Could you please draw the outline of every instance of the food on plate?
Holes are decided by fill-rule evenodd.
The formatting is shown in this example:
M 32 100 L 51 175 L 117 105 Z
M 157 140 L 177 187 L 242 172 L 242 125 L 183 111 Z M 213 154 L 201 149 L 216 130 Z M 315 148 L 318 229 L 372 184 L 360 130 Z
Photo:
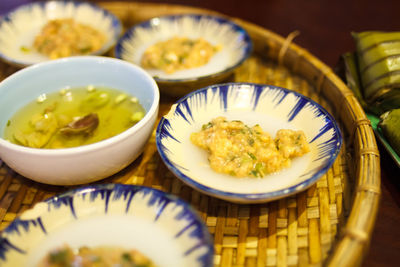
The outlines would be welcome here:
M 38 148 L 63 148 L 74 147 L 94 143 L 116 135 L 133 126 L 144 117 L 145 111 L 139 102 L 137 98 L 126 93 L 115 89 L 104 87 L 95 87 L 90 85 L 86 87 L 66 89 L 48 94 L 42 94 L 34 101 L 25 106 L 14 114 L 9 120 L 5 128 L 4 139 L 8 140 L 13 143 L 29 147 Z
M 221 45 L 214 46 L 206 40 L 202 38 L 196 39 L 190 39 L 186 37 L 177 37 L 177 36 L 168 40 L 155 43 L 146 49 L 141 59 L 141 64 L 144 68 L 151 69 L 160 69 L 169 74 L 181 70 L 193 68 L 207 64 L 212 57 L 221 49 Z
M 36 37 L 33 44 L 33 48 L 39 52 L 48 56 L 49 58 L 54 59 L 77 55 L 89 54 L 100 49 L 106 41 L 105 35 L 92 27 L 87 25 L 82 24 L 70 18 L 58 19 L 51 20 L 43 26 L 40 33 Z M 20 48 L 25 50 L 27 48 Z
M 262 177 L 268 174 L 277 172 L 282 169 L 290 166 L 292 158 L 301 156 L 310 151 L 309 145 L 302 130 L 297 131 L 285 129 L 278 130 L 274 140 L 268 133 L 264 132 L 258 124 L 252 127 L 247 126 L 241 121 L 227 121 L 225 117 L 217 117 L 207 124 L 203 125 L 200 131 L 191 134 L 190 138 L 192 143 L 204 149 L 209 153 L 208 158 L 211 168 L 217 172 L 227 174 L 238 177 Z
M 379 126 L 382 131 L 382 132 L 385 137 L 389 142 L 391 146 L 396 152 L 399 156 L 400 154 L 400 130 L 399 132 L 400 126 L 400 109 L 393 109 L 381 115 L 380 119 Z
M 68 266 L 81 267 L 108 267 L 112 266 L 129 267 L 155 267 L 154 263 L 144 255 L 138 251 L 133 249 L 125 249 L 118 247 L 101 246 L 92 248 L 88 247 L 80 247 L 79 249 L 75 250 L 66 245 L 51 252 L 39 263 L 38 267 L 64 267 Z

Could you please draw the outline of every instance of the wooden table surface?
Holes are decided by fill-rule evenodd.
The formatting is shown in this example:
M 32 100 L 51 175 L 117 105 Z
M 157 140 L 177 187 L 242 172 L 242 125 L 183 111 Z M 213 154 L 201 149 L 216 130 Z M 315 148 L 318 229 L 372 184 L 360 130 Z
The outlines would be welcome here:
M 180 4 L 211 9 L 227 15 L 240 18 L 268 29 L 285 37 L 294 30 L 299 30 L 300 34 L 293 42 L 308 50 L 326 64 L 334 68 L 340 55 L 345 52 L 354 50 L 354 43 L 350 34 L 353 31 L 378 30 L 400 30 L 400 21 L 398 15 L 400 8 L 400 1 L 394 0 L 353 0 L 268 0 L 174 0 L 154 1 L 136 0 L 136 2 L 154 2 Z M 398 259 L 400 247 L 400 170 L 380 145 L 382 175 L 382 191 L 380 207 L 372 238 L 369 252 L 363 262 L 363 266 L 398 266 Z M 33 0 L 0 0 L 0 14 L 4 14 L 12 8 Z M 100 0 L 90 0 L 95 2 Z

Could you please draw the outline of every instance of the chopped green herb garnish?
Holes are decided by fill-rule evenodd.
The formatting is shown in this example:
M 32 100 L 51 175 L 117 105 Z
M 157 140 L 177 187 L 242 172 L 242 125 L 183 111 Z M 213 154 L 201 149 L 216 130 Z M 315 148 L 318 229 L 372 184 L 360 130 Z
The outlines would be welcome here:
M 131 255 L 127 253 L 123 253 L 121 256 L 121 258 L 123 261 L 130 262 L 130 263 L 133 262 Z
M 255 170 L 253 170 L 249 173 L 255 177 L 258 177 L 258 172 Z
M 102 262 L 102 258 L 96 255 L 91 255 L 91 258 L 90 259 L 92 263 L 98 263 Z
M 202 127 L 202 130 L 208 129 L 212 127 L 214 125 L 212 124 L 214 123 L 210 122 L 206 124 L 205 123 Z
M 256 156 L 253 154 L 249 152 L 247 154 L 249 155 L 251 159 L 256 160 L 257 160 Z
M 60 265 L 62 266 L 68 266 L 68 252 L 65 248 L 64 250 L 62 250 L 50 253 L 49 258 L 50 263 L 62 264 Z
M 30 49 L 29 48 L 25 46 L 21 46 L 20 49 L 21 51 L 26 53 L 30 52 Z
M 252 161 L 251 157 L 247 155 L 243 155 L 241 158 L 241 161 L 239 162 L 244 163 L 251 162 Z
M 256 163 L 255 168 L 258 172 L 259 169 L 260 171 L 261 169 L 263 166 L 263 164 L 261 162 L 257 162 L 259 163 Z
M 86 47 L 79 50 L 81 51 L 79 52 L 84 53 L 88 53 L 93 49 L 90 47 Z
M 196 43 L 192 40 L 185 40 L 183 43 L 185 45 L 192 46 Z
M 263 163 L 259 162 L 257 163 L 256 164 L 254 170 L 258 172 L 259 176 L 259 177 L 263 177 L 265 174 L 265 168 Z

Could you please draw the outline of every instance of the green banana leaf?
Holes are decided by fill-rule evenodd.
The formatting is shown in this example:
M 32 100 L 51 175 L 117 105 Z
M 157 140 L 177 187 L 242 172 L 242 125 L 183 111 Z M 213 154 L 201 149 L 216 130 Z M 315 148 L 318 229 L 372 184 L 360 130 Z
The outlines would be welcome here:
M 336 71 L 339 75 L 346 83 L 348 87 L 352 90 L 355 96 L 365 111 L 378 115 L 384 112 L 379 108 L 375 107 L 375 105 L 371 105 L 366 102 L 363 95 L 360 79 L 358 67 L 357 54 L 354 52 L 349 52 L 342 55 Z
M 356 51 L 354 56 L 351 60 L 356 60 L 357 73 L 359 81 L 358 86 L 359 86 L 364 103 L 360 102 L 364 107 L 378 116 L 391 109 L 400 108 L 400 32 L 388 32 L 366 31 L 367 32 L 351 33 L 356 43 Z
M 385 113 L 380 116 L 380 121 L 378 125 L 382 131 L 384 136 L 388 139 L 391 146 L 396 152 L 399 156 L 400 152 L 400 109 L 394 109 Z
M 394 32 L 390 33 L 382 32 L 374 32 L 351 33 L 356 41 L 356 51 L 343 54 L 337 67 L 337 72 L 347 85 L 353 92 L 366 112 L 375 133 L 378 138 L 400 168 L 400 32 Z
M 400 168 L 400 154 L 395 151 L 389 142 L 388 138 L 384 136 L 382 129 L 378 126 L 380 121 L 380 118 L 372 114 L 367 114 L 367 118 L 371 121 L 371 125 L 378 140 L 380 141 L 383 146 L 387 151 L 399 168 Z
M 354 39 L 356 40 L 357 50 L 360 53 L 365 52 L 363 51 L 369 49 L 374 46 L 375 46 L 380 43 L 385 42 L 397 40 L 400 40 L 400 32 L 392 32 L 372 31 L 366 31 L 358 33 L 353 32 L 352 34 Z
M 368 50 L 360 51 L 359 54 L 363 59 L 361 63 L 360 68 L 361 73 L 362 73 L 367 70 L 367 66 L 371 65 L 376 62 L 380 62 L 378 61 L 383 60 L 388 56 L 385 55 L 399 55 L 400 53 L 400 40 L 396 40 L 394 41 L 390 41 L 382 42 L 369 48 Z
M 375 83 L 383 81 L 387 83 L 392 83 L 396 82 L 395 78 L 397 78 L 400 74 L 400 53 L 399 55 L 389 56 L 385 57 L 378 61 L 369 65 L 364 71 L 360 71 L 363 80 L 363 84 L 366 89 L 370 87 Z M 382 86 L 386 85 L 384 83 Z M 400 42 L 399 45 L 400 47 Z

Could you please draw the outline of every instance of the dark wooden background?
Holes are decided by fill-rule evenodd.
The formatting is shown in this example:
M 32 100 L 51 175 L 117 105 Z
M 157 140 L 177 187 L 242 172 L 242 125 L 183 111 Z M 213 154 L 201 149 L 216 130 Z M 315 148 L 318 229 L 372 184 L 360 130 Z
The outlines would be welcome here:
M 292 31 L 299 30 L 300 34 L 294 42 L 309 51 L 330 67 L 334 68 L 340 55 L 345 52 L 354 50 L 354 43 L 350 33 L 354 31 L 377 30 L 400 31 L 400 1 L 396 0 L 273 0 L 172 0 L 156 1 L 136 0 L 136 2 L 154 2 L 180 4 L 211 9 L 227 15 L 240 18 L 268 29 L 283 36 L 287 36 Z M 363 262 L 363 266 L 400 266 L 400 170 L 394 163 L 384 149 L 380 145 L 382 174 L 382 194 L 378 216 L 372 238 L 369 252 Z M 34 0 L 0 0 L 0 14 L 4 14 L 14 7 Z M 89 0 L 95 3 L 102 0 Z

